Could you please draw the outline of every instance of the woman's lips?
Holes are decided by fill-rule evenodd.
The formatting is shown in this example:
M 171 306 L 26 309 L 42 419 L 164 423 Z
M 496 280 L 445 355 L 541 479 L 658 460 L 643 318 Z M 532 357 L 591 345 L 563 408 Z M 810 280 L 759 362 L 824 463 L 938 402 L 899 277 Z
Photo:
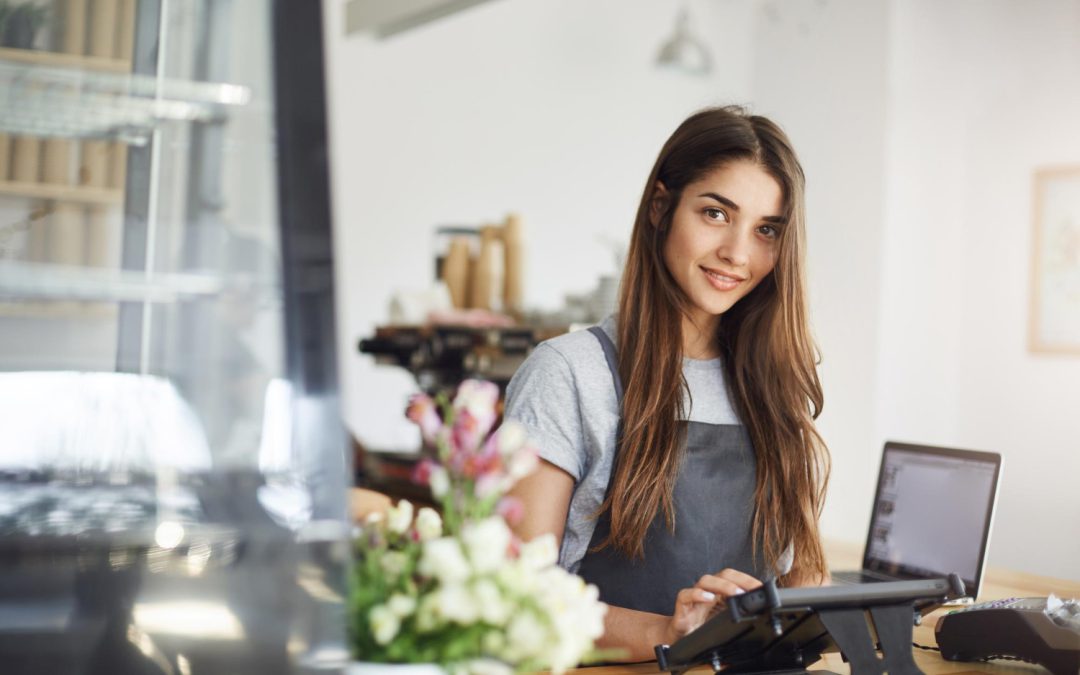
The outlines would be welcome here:
M 710 284 L 716 289 L 724 291 L 729 291 L 735 289 L 745 278 L 704 267 L 700 267 Z

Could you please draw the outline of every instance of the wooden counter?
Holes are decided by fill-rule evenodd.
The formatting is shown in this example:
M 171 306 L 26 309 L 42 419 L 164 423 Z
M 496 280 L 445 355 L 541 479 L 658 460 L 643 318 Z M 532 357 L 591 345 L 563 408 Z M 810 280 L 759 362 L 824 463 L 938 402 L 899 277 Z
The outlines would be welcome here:
M 1061 580 L 1014 571 L 988 568 L 979 601 L 1013 597 L 1045 596 L 1051 593 L 1067 598 L 1080 598 L 1080 580 Z M 914 649 L 915 662 L 926 674 L 981 674 L 994 675 L 1048 673 L 1044 668 L 1025 663 L 1009 661 L 979 662 L 946 662 L 937 652 Z M 862 544 L 828 543 L 826 549 L 831 569 L 858 569 L 861 565 Z M 590 667 L 569 671 L 583 675 L 614 675 L 656 673 L 660 672 L 655 662 L 634 664 Z M 918 645 L 936 646 L 934 628 L 938 619 L 950 609 L 942 608 L 928 615 L 914 631 L 914 640 Z M 827 670 L 839 673 L 850 673 L 849 669 L 838 653 L 830 653 L 807 670 Z M 693 673 L 712 673 L 712 669 L 704 666 L 689 671 Z

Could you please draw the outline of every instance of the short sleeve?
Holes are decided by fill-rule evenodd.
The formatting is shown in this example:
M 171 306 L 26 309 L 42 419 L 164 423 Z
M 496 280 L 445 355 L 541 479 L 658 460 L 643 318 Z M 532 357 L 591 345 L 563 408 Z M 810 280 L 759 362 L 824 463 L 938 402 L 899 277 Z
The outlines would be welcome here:
M 504 417 L 522 424 L 532 443 L 537 447 L 540 457 L 569 473 L 577 483 L 585 473 L 586 458 L 578 393 L 571 367 L 564 356 L 557 349 L 541 343 L 519 368 L 508 385 Z

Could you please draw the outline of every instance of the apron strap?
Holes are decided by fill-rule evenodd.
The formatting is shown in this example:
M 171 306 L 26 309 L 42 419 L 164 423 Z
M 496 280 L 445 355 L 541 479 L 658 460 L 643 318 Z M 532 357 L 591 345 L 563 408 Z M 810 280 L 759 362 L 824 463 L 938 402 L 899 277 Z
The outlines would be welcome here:
M 619 374 L 617 352 L 614 344 L 610 338 L 604 330 L 598 326 L 592 326 L 587 330 L 594 335 L 600 343 L 603 349 L 608 366 L 612 376 L 618 404 L 621 412 L 621 407 L 623 396 L 623 388 Z
M 616 431 L 615 446 L 612 461 L 612 467 L 611 471 L 613 476 L 619 459 L 624 427 L 622 415 L 623 387 L 619 373 L 616 347 L 606 332 L 598 326 L 592 326 L 587 330 L 594 335 L 602 346 L 608 366 L 612 376 L 617 402 L 617 407 L 619 415 Z M 605 500 L 611 488 L 611 482 L 610 477 L 605 492 Z

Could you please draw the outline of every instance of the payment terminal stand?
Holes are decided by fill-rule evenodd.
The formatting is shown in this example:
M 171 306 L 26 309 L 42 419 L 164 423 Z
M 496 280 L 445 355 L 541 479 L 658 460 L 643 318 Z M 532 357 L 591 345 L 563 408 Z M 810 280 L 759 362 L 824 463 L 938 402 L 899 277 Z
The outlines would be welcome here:
M 887 582 L 835 587 L 790 588 L 778 589 L 772 579 L 757 590 L 729 599 L 727 609 L 672 645 L 658 645 L 655 649 L 660 670 L 679 675 L 698 665 L 711 665 L 713 672 L 800 675 L 824 653 L 838 651 L 850 665 L 851 675 L 911 675 L 922 674 L 912 658 L 912 631 L 924 612 L 950 599 L 965 595 L 964 584 L 956 574 L 942 579 Z

